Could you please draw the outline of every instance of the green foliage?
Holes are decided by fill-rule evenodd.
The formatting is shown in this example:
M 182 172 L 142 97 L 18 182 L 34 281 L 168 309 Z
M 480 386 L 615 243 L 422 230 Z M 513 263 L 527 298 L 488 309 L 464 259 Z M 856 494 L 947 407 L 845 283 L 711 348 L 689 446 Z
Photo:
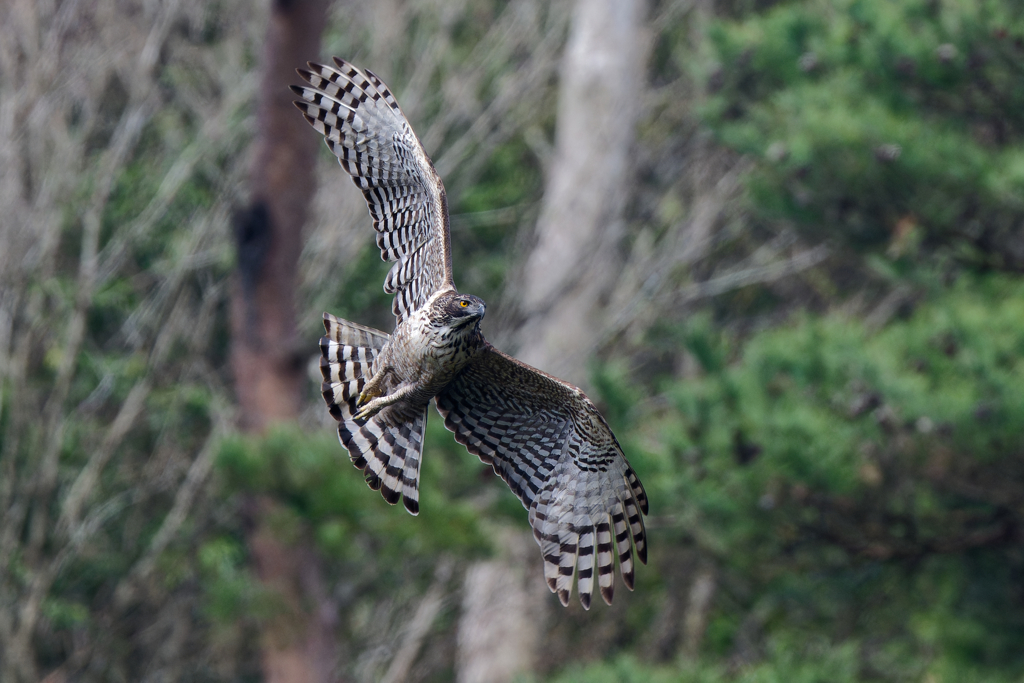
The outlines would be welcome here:
M 807 236 L 876 253 L 867 263 L 886 280 L 929 291 L 928 301 L 906 318 L 875 332 L 849 316 L 797 316 L 789 324 L 740 342 L 699 321 L 676 336 L 703 370 L 698 378 L 665 385 L 668 408 L 646 415 L 638 442 L 654 448 L 664 478 L 653 492 L 653 505 L 677 503 L 680 531 L 718 558 L 731 583 L 708 627 L 708 650 L 728 653 L 752 613 L 769 639 L 821 633 L 858 648 L 856 680 L 1016 680 L 1024 669 L 1019 643 L 1024 639 L 1024 558 L 1013 543 L 1020 521 L 1021 444 L 1024 440 L 1022 285 L 1009 277 L 962 277 L 951 288 L 928 275 L 946 256 L 981 271 L 1022 267 L 1020 155 L 1024 131 L 1019 87 L 1024 14 L 1017 3 L 844 0 L 785 2 L 713 28 L 712 91 L 702 113 L 722 142 L 756 160 L 748 181 L 750 209 L 763 221 L 797 225 Z
M 322 551 L 332 558 L 356 562 L 364 560 L 367 548 L 372 546 L 377 562 L 396 567 L 400 574 L 403 563 L 411 557 L 436 557 L 442 554 L 458 553 L 469 556 L 485 551 L 488 546 L 477 524 L 479 511 L 468 502 L 451 497 L 446 490 L 446 469 L 457 471 L 461 468 L 442 451 L 426 453 L 421 478 L 421 514 L 414 519 L 400 505 L 390 506 L 375 492 L 368 489 L 361 474 L 351 466 L 347 455 L 331 432 L 306 435 L 296 427 L 278 427 L 263 437 L 231 436 L 221 446 L 217 462 L 228 489 L 252 495 L 269 494 L 288 505 L 292 521 L 282 518 L 282 533 L 291 525 L 308 526 Z
M 904 0 L 807 0 L 781 3 L 769 11 L 738 22 L 717 24 L 711 36 L 716 60 L 704 116 L 725 144 L 758 160 L 748 183 L 753 209 L 765 218 L 792 221 L 814 236 L 835 236 L 858 248 L 887 248 L 896 257 L 944 250 L 978 266 L 1019 269 L 1024 263 L 1024 248 L 1017 227 L 1024 216 L 1024 97 L 1020 88 L 1024 12 L 1018 3 L 1002 0 Z
M 665 384 L 662 400 L 635 408 L 619 435 L 650 492 L 652 514 L 672 518 L 676 543 L 690 538 L 725 571 L 725 593 L 708 628 L 708 651 L 726 653 L 733 649 L 743 615 L 758 606 L 767 635 L 794 643 L 813 634 L 830 634 L 848 659 L 848 643 L 860 642 L 859 662 L 873 671 L 895 656 L 905 671 L 973 672 L 971 680 L 999 680 L 1024 673 L 1024 590 L 1024 555 L 1012 541 L 1022 522 L 1024 415 L 1024 283 L 1014 278 L 965 278 L 906 318 L 875 333 L 845 316 L 803 317 L 737 344 L 699 319 L 676 334 L 702 366 L 698 376 Z M 805 674 L 775 672 L 769 665 L 764 680 L 844 680 L 814 669 Z M 866 680 L 851 666 L 846 680 Z M 885 648 L 871 644 L 870 638 L 887 639 Z M 651 546 L 674 542 L 662 534 Z
M 393 618 L 401 626 L 409 617 L 410 604 L 415 604 L 443 566 L 487 556 L 495 546 L 490 534 L 505 514 L 503 507 L 511 498 L 518 510 L 520 524 L 525 516 L 520 505 L 507 490 L 497 492 L 497 478 L 491 474 L 487 485 L 481 479 L 482 464 L 456 444 L 435 415 L 428 423 L 420 486 L 420 515 L 411 517 L 400 504 L 392 507 L 364 483 L 362 473 L 354 469 L 332 429 L 309 434 L 294 425 L 274 428 L 262 437 L 230 436 L 221 443 L 216 461 L 221 483 L 220 495 L 235 501 L 244 516 L 255 500 L 273 500 L 275 505 L 261 513 L 262 524 L 284 546 L 302 547 L 301 541 L 312 539 L 324 560 L 322 568 L 337 598 L 340 612 L 339 636 L 358 651 L 369 651 L 378 646 L 382 631 Z M 276 623 L 290 617 L 286 606 L 253 580 L 241 542 L 241 531 L 225 524 L 198 550 L 205 615 L 229 635 L 255 620 Z M 437 627 L 452 630 L 454 621 Z
M 856 683 L 865 679 L 859 675 L 856 649 L 848 645 L 834 646 L 815 638 L 805 642 L 772 642 L 764 661 L 731 674 L 724 665 L 708 661 L 682 661 L 678 665 L 654 667 L 642 664 L 631 657 L 623 657 L 610 662 L 571 669 L 552 679 L 552 683 L 770 683 Z
M 202 582 L 205 594 L 203 604 L 205 615 L 215 624 L 229 625 L 244 618 L 266 619 L 272 617 L 279 608 L 274 602 L 273 594 L 265 589 L 250 573 L 244 565 L 245 556 L 241 545 L 230 537 L 215 537 L 202 544 L 197 551 L 198 575 Z
M 534 154 L 521 139 L 516 138 L 496 149 L 481 166 L 479 179 L 462 193 L 452 207 L 452 226 L 453 260 L 460 288 L 478 295 L 488 301 L 495 301 L 503 290 L 506 272 L 510 264 L 509 253 L 513 251 L 517 238 L 517 225 L 532 220 L 531 205 L 539 200 L 542 190 L 543 173 Z
M 773 638 L 762 661 L 732 671 L 714 660 L 703 659 L 695 661 L 684 660 L 674 665 L 651 666 L 626 656 L 610 661 L 570 668 L 549 680 L 553 683 L 825 683 L 856 683 L 883 680 L 970 681 L 974 683 L 1016 683 L 1018 677 L 940 661 L 928 667 L 926 671 L 907 672 L 896 662 L 885 671 L 866 671 L 859 660 L 857 646 L 852 643 L 841 645 L 829 644 L 818 637 L 805 640 L 791 641 Z

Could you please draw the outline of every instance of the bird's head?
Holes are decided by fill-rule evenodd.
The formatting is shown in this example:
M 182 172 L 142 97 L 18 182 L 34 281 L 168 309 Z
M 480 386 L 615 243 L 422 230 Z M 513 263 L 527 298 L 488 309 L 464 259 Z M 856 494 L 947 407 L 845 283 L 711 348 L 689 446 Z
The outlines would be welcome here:
M 444 326 L 456 329 L 467 328 L 479 322 L 485 316 L 486 305 L 480 297 L 464 294 L 453 294 L 444 300 L 438 308 L 441 320 L 439 320 Z

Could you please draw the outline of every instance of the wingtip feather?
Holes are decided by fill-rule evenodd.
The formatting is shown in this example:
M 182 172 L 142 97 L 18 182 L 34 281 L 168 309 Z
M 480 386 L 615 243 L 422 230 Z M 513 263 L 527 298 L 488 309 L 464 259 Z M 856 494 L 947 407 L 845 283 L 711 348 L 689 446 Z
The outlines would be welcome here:
M 408 497 L 404 495 L 403 499 L 403 503 L 405 508 L 409 513 L 414 516 L 418 516 L 420 508 L 419 506 L 419 502 Z
M 387 503 L 391 505 L 396 505 L 401 497 L 401 493 L 398 491 L 382 485 L 381 490 L 382 496 Z
M 624 584 L 628 590 L 632 591 L 634 590 L 635 576 L 635 572 L 631 569 L 621 573 Z

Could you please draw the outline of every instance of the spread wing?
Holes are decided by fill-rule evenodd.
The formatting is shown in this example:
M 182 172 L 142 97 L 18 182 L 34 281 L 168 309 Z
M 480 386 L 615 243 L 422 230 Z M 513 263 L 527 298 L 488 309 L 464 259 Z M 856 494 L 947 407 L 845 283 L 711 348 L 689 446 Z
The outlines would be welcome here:
M 291 87 L 302 100 L 294 102 L 310 124 L 325 137 L 325 142 L 363 193 L 377 232 L 377 242 L 384 260 L 394 262 L 384 283 L 385 292 L 394 293 L 393 311 L 400 322 L 423 305 L 436 291 L 453 288 L 448 212 L 443 184 L 388 87 L 372 73 L 335 58 L 336 68 L 310 63 L 309 70 L 299 68 L 298 73 L 309 85 Z
M 541 548 L 548 585 L 567 605 L 577 567 L 580 601 L 589 609 L 595 574 L 603 599 L 612 603 L 614 563 L 617 554 L 624 584 L 632 590 L 634 578 L 633 545 L 641 562 L 646 563 L 646 540 L 642 514 L 648 514 L 647 496 L 603 417 L 580 389 L 537 370 L 488 345 L 436 399 L 438 409 L 455 438 L 494 469 L 526 506 L 536 539 Z

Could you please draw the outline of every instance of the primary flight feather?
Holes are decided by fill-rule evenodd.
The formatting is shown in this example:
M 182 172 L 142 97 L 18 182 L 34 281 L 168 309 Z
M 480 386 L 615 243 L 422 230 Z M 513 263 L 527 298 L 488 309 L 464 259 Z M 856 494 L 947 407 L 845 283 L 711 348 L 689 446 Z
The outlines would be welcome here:
M 479 330 L 487 306 L 476 296 L 460 294 L 453 283 L 448 210 L 443 184 L 389 89 L 376 75 L 335 58 L 336 68 L 312 63 L 297 72 L 309 85 L 291 87 L 301 99 L 295 102 L 364 194 L 373 221 L 382 258 L 393 263 L 383 288 L 394 295 L 395 330 L 391 335 L 324 314 L 326 334 L 321 340 L 322 393 L 354 465 L 363 470 L 367 483 L 393 505 L 401 498 L 408 512 L 419 513 L 419 474 L 427 412 L 431 398 L 458 442 L 493 468 L 524 504 L 544 561 L 544 574 L 550 589 L 567 605 L 575 575 L 582 606 L 589 608 L 595 584 L 606 602 L 611 603 L 616 557 L 625 586 L 633 589 L 634 553 L 645 564 L 647 548 L 643 517 L 648 511 L 647 495 L 603 417 L 580 389 L 523 363 L 492 347 Z

